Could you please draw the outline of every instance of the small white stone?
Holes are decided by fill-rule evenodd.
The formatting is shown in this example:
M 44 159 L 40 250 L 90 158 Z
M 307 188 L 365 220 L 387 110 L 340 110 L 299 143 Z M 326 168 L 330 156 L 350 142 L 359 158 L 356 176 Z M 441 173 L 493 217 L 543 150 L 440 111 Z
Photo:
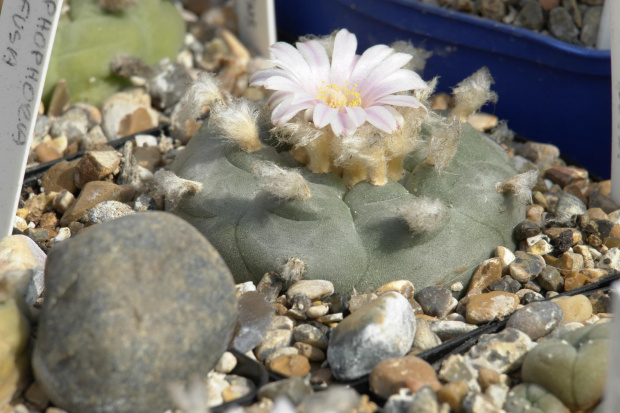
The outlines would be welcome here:
M 235 290 L 238 296 L 239 295 L 247 292 L 256 291 L 256 287 L 252 281 L 248 281 L 248 282 L 237 284 L 235 286 Z
M 58 232 L 58 234 L 54 237 L 50 239 L 50 246 L 54 247 L 53 246 L 60 242 L 70 238 L 71 236 L 71 232 L 69 228 L 67 227 L 61 227 Z
M 455 282 L 450 286 L 450 290 L 453 292 L 459 292 L 463 290 L 464 288 L 463 284 L 460 282 Z
M 233 354 L 229 352 L 225 352 L 220 358 L 216 365 L 214 369 L 216 372 L 221 373 L 227 374 L 231 372 L 235 368 L 237 364 L 237 359 Z
M 617 271 L 620 270 L 620 250 L 616 247 L 610 249 L 598 260 L 598 267 L 605 269 L 612 269 Z
M 152 147 L 157 147 L 158 143 L 157 139 L 153 136 L 151 135 L 141 134 L 135 136 L 135 143 L 137 147 L 145 147 L 143 146 Z
M 28 224 L 25 219 L 22 218 L 18 216 L 15 216 L 13 220 L 13 227 L 23 232 L 28 228 Z

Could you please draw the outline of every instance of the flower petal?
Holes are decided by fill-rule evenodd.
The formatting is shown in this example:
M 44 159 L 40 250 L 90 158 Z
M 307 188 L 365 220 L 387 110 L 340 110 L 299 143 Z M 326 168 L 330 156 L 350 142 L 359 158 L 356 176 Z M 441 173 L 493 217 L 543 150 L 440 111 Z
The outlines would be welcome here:
M 416 89 L 425 89 L 429 86 L 422 80 L 418 74 L 410 70 L 401 69 L 379 82 L 371 88 L 365 91 L 365 93 L 360 92 L 363 101 L 365 105 L 370 105 L 374 102 L 383 97 L 394 93 Z
M 413 96 L 405 95 L 388 95 L 374 101 L 374 105 L 384 105 L 403 106 L 415 108 L 423 106 L 419 100 Z
M 397 128 L 401 128 L 403 126 L 405 121 L 403 115 L 397 110 L 394 107 L 390 106 L 381 106 L 387 110 L 393 115 L 397 125 Z
M 286 100 L 281 103 L 273 110 L 271 118 L 274 125 L 278 125 L 287 122 L 299 112 L 303 110 L 307 109 L 313 105 L 310 103 L 305 103 L 294 105 L 291 104 L 291 100 Z
M 292 78 L 297 80 L 300 85 L 308 92 L 310 92 L 310 87 L 314 86 L 311 81 L 312 77 L 312 73 L 308 64 L 301 54 L 296 48 L 289 44 L 284 42 L 278 42 L 269 47 L 269 49 L 275 58 L 271 60 L 272 63 L 288 72 Z
M 278 91 L 272 94 L 269 98 L 267 104 L 270 107 L 274 107 L 280 104 L 283 100 L 287 99 L 291 99 L 294 97 L 294 93 L 290 92 Z
M 350 135 L 354 133 L 358 127 L 348 113 L 344 112 L 338 112 L 338 118 L 343 127 L 343 131 L 341 133 L 344 135 Z M 332 130 L 336 133 L 333 126 L 333 121 L 332 124 Z M 337 136 L 340 134 L 336 134 Z
M 315 85 L 319 85 L 322 81 L 329 82 L 329 75 L 330 67 L 329 58 L 325 49 L 317 40 L 311 40 L 307 42 L 300 42 L 296 43 L 297 48 L 305 60 L 307 61 L 310 68 L 314 75 Z
M 338 114 L 338 110 L 334 108 L 329 107 L 326 105 L 320 103 L 315 106 L 313 114 L 313 122 L 317 128 L 322 128 L 329 124 L 336 118 Z
M 329 83 L 334 83 L 338 85 L 344 85 L 344 81 L 348 79 L 351 73 L 353 60 L 354 60 L 357 47 L 357 41 L 356 36 L 345 29 L 342 29 L 336 34 L 332 56 L 330 75 Z
M 361 56 L 357 62 L 352 72 L 349 82 L 352 84 L 361 84 L 368 74 L 393 52 L 393 49 L 385 45 L 375 45 L 366 50 Z
M 293 97 L 291 104 L 297 104 L 314 101 L 320 99 L 305 93 L 295 93 Z
M 359 86 L 359 91 L 363 96 L 367 90 L 372 88 L 389 76 L 400 69 L 403 66 L 412 59 L 411 55 L 404 53 L 396 53 L 389 56 L 378 65 L 360 82 L 358 82 Z
M 362 125 L 366 120 L 367 116 L 366 112 L 363 108 L 359 107 L 345 107 L 346 112 L 348 116 L 356 127 L 358 127 Z
M 367 121 L 379 129 L 387 133 L 390 133 L 397 129 L 397 123 L 392 113 L 384 107 L 380 106 L 373 106 L 365 109 L 367 116 Z
M 333 132 L 336 136 L 340 136 L 344 133 L 345 129 L 345 126 L 343 122 L 343 119 L 339 116 L 338 112 L 337 115 L 330 123 Z
M 263 86 L 267 89 L 274 90 L 289 92 L 297 93 L 305 91 L 298 83 L 288 78 L 280 76 L 272 76 L 265 81 Z
M 263 86 L 265 82 L 269 77 L 276 76 L 280 76 L 290 78 L 290 74 L 282 69 L 274 68 L 266 69 L 260 70 L 254 73 L 250 79 L 250 86 Z

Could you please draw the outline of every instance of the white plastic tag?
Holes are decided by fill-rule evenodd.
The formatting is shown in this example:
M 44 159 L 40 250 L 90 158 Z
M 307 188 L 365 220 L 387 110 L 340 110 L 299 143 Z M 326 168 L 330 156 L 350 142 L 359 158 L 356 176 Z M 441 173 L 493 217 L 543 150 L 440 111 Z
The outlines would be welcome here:
M 268 48 L 276 41 L 276 31 L 274 5 L 274 0 L 236 0 L 235 8 L 237 16 L 240 40 L 247 46 L 264 57 L 269 57 L 270 55 Z
M 63 0 L 4 0 L 0 17 L 0 239 L 11 234 L 17 207 L 43 87 Z

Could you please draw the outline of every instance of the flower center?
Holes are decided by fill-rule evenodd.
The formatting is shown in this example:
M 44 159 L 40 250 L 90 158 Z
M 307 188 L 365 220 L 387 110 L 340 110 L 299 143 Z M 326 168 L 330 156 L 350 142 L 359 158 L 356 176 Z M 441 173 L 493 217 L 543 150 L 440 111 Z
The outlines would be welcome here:
M 318 90 L 317 98 L 324 100 L 327 105 L 333 108 L 339 108 L 343 106 L 354 107 L 361 106 L 362 103 L 360 95 L 356 90 L 357 84 L 350 88 L 347 85 L 348 81 L 345 81 L 345 86 L 340 86 L 336 84 L 326 84 L 324 80 Z

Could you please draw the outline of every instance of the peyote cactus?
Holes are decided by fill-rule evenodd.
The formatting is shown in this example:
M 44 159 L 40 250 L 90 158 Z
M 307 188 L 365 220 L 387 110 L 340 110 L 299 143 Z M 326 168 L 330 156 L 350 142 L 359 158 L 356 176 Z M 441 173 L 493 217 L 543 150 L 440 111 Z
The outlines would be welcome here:
M 426 100 L 432 89 L 414 73 L 401 68 L 410 59 L 386 46 L 377 46 L 355 58 L 355 37 L 343 29 L 331 40 L 314 40 L 297 47 L 308 61 L 328 58 L 321 42 L 334 49 L 327 68 L 312 66 L 309 73 L 288 74 L 282 67 L 301 64 L 291 45 L 276 44 L 273 48 L 277 68 L 255 74 L 254 83 L 277 90 L 271 98 L 273 130 L 258 125 L 259 114 L 248 102 L 227 99 L 213 93 L 205 95 L 201 105 L 211 106 L 211 115 L 170 168 L 178 177 L 202 184 L 200 192 L 180 198 L 179 203 L 168 202 L 167 208 L 197 227 L 220 252 L 238 281 L 259 281 L 264 274 L 293 261 L 302 263 L 303 278 L 331 280 L 340 292 L 375 287 L 395 279 L 410 279 L 418 289 L 431 285 L 450 285 L 459 280 L 465 285 L 477 265 L 499 245 L 513 247 L 512 228 L 524 218 L 524 201 L 516 194 L 520 188 L 513 165 L 499 146 L 452 115 L 449 119 L 428 110 Z M 354 74 L 367 71 L 345 87 L 346 77 L 334 81 L 334 72 L 324 88 L 305 85 L 303 89 L 318 95 L 311 100 L 291 90 L 308 75 L 320 80 L 319 71 L 329 71 L 331 66 Z M 417 88 L 415 96 L 398 92 Z M 340 53 L 350 56 L 348 62 L 335 56 Z M 490 76 L 482 74 L 489 86 Z M 490 97 L 488 87 L 481 93 Z M 203 84 L 195 88 L 209 90 Z
M 110 61 L 120 55 L 128 55 L 140 58 L 147 64 L 154 64 L 165 57 L 173 59 L 181 47 L 185 33 L 185 24 L 173 3 L 166 0 L 121 1 L 71 0 L 69 4 L 69 11 L 61 16 L 58 27 L 48 71 L 43 95 L 45 100 L 49 99 L 56 84 L 60 79 L 66 79 L 73 101 L 86 101 L 97 106 L 108 96 L 125 86 L 127 81 L 113 74 L 110 70 Z

